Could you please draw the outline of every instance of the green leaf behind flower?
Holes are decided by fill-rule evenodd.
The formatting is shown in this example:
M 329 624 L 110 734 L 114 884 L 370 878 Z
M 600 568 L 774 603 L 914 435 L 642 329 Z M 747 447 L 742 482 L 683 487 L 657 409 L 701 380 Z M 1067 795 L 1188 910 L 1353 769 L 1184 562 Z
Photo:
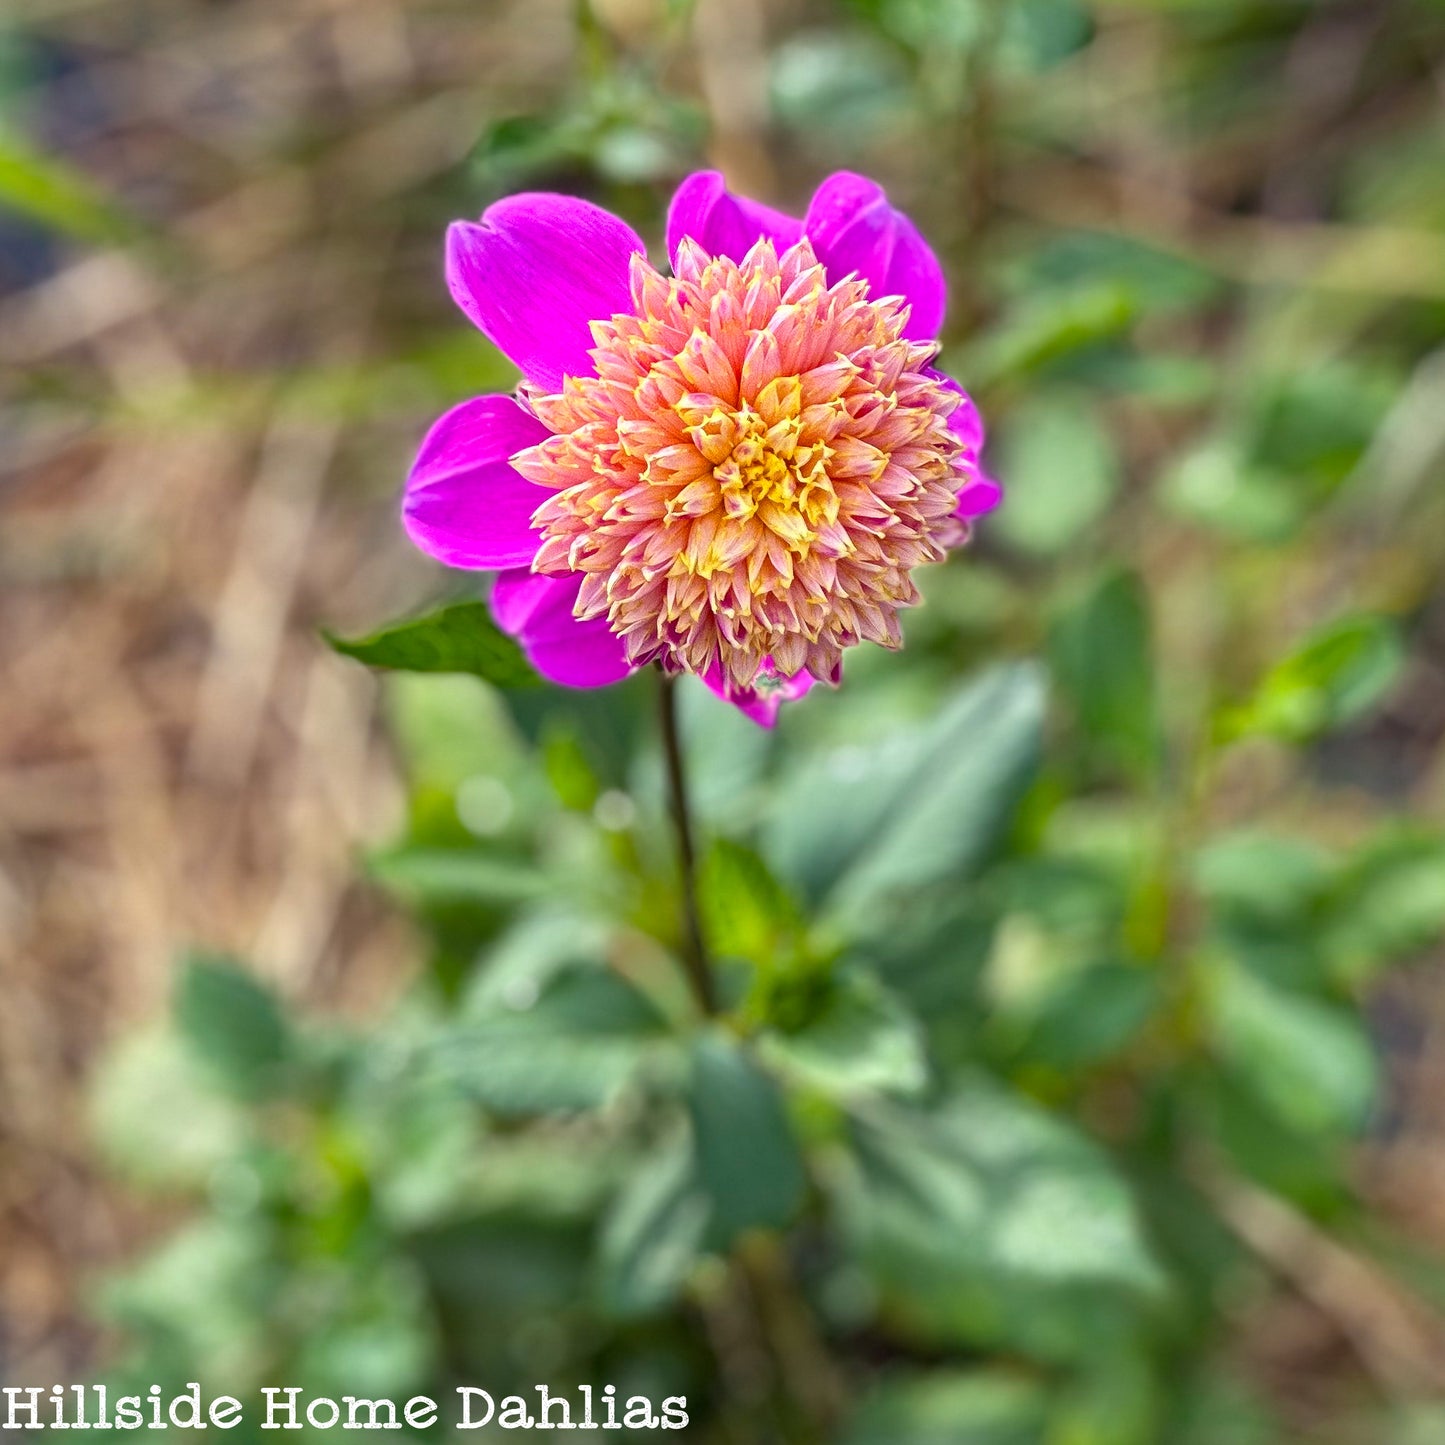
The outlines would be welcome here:
M 758 1228 L 778 1228 L 788 1223 L 802 1204 L 806 1187 L 804 1167 L 779 1088 L 740 1044 L 722 1033 L 703 1033 L 694 1043 L 688 1104 L 693 1122 L 699 1174 L 711 1204 L 710 1243 L 723 1248 L 740 1232 Z
M 1157 769 L 1160 747 L 1147 596 L 1138 574 L 1118 569 L 1105 573 L 1055 619 L 1050 638 L 1051 669 L 1071 707 L 1090 763 L 1146 781 Z
M 622 1318 L 648 1314 L 669 1305 L 677 1296 L 701 1250 L 709 1215 L 708 1201 L 699 1184 L 692 1153 L 685 1140 L 671 1140 L 630 1171 L 602 1223 L 597 1264 L 597 1284 L 603 1307 Z
M 878 1101 L 855 1107 L 852 1134 L 858 1172 L 845 1203 L 855 1248 L 901 1322 L 922 1338 L 945 1341 L 1012 1343 L 1045 1357 L 1075 1358 L 1089 1354 L 1100 1328 L 1124 1328 L 1134 1311 L 1160 1299 L 1163 1278 L 1144 1238 L 1128 1187 L 1104 1155 L 1079 1133 L 997 1085 L 975 1079 L 928 1110 Z
M 1237 1077 L 1287 1126 L 1302 1133 L 1351 1133 L 1365 1122 L 1377 1090 L 1377 1065 L 1369 1040 L 1356 1015 L 1334 1005 L 1277 987 L 1239 967 L 1223 966 L 1213 974 L 1209 996 L 1210 1024 L 1217 1048 Z
M 1342 619 L 1314 634 L 1295 652 L 1271 669 L 1250 701 L 1221 720 L 1221 728 L 1227 738 L 1251 734 L 1264 734 L 1302 743 L 1356 719 L 1379 703 L 1398 679 L 1404 662 L 1404 652 L 1396 625 L 1387 618 L 1363 614 Z
M 896 1375 L 870 1394 L 862 1403 L 843 1435 L 843 1445 L 954 1445 L 963 1440 L 970 1445 L 1036 1445 L 1047 1424 L 1047 1397 L 1039 1384 L 1024 1375 L 997 1370 L 940 1370 Z
M 1045 693 L 1038 668 L 1020 664 L 994 669 L 946 698 L 930 724 L 912 731 L 895 728 L 873 744 L 831 752 L 803 766 L 780 788 L 764 839 L 765 851 L 782 878 L 810 899 L 831 904 L 846 926 L 865 930 L 885 898 L 967 874 L 982 861 L 996 841 L 1033 772 L 1041 742 Z
M 280 1072 L 291 1054 L 289 1031 L 278 1001 L 257 979 L 229 960 L 197 956 L 188 961 L 178 980 L 174 1009 L 180 1031 L 196 1057 L 228 1092 L 242 1098 L 258 1097 L 271 1091 L 278 1083 Z
M 761 1046 L 766 1057 L 814 1088 L 843 1097 L 876 1091 L 904 1094 L 917 1094 L 928 1080 L 928 1067 L 922 1028 L 910 1010 L 870 973 L 850 968 L 831 980 L 823 1006 L 816 1016 L 801 1029 L 768 1033 Z
M 463 1091 L 497 1113 L 508 1116 L 574 1112 L 604 1106 L 630 1081 L 651 1053 L 667 1046 L 665 1023 L 649 1001 L 617 975 L 600 967 L 579 965 L 560 970 L 536 992 L 524 987 L 509 989 L 439 1038 L 433 1063 Z
M 408 672 L 473 674 L 497 685 L 510 688 L 532 686 L 539 680 L 515 640 L 498 629 L 485 602 L 473 600 L 445 606 L 429 614 L 387 626 L 363 638 L 343 639 L 329 632 L 323 634 L 333 650 L 374 667 Z

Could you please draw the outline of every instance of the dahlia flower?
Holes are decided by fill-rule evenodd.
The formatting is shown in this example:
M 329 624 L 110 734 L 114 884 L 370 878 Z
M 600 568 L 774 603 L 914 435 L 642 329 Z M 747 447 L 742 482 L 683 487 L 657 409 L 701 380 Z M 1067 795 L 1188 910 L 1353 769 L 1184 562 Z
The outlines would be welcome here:
M 641 239 L 622 221 L 585 200 L 554 194 L 513 195 L 448 231 L 446 278 L 459 307 L 522 371 L 517 395 L 473 398 L 441 417 L 424 441 L 406 487 L 404 523 L 418 547 L 451 566 L 500 570 L 491 596 L 494 616 L 546 678 L 573 687 L 604 686 L 655 660 L 670 672 L 692 672 L 763 725 L 816 681 L 839 682 L 843 651 L 864 639 L 899 647 L 899 611 L 919 600 L 911 572 L 966 539 L 971 521 L 997 504 L 1000 489 L 981 472 L 982 422 L 964 389 L 933 366 L 946 297 L 941 265 L 918 231 L 871 180 L 841 172 L 822 183 L 801 221 L 729 192 L 717 172 L 691 175 L 674 195 L 666 229 L 672 276 L 650 265 Z

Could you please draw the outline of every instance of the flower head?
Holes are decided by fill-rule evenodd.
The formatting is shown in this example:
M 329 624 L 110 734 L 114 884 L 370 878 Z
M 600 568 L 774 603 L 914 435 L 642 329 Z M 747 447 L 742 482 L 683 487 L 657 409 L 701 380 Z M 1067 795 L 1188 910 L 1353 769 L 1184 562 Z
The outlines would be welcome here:
M 409 482 L 405 513 L 410 534 L 426 550 L 455 565 L 504 568 L 492 598 L 498 623 L 518 636 L 539 670 L 564 684 L 600 686 L 654 659 L 671 671 L 692 671 L 761 723 L 815 680 L 839 681 L 843 650 L 863 639 L 899 646 L 898 610 L 918 600 L 911 570 L 965 539 L 969 521 L 996 503 L 999 489 L 978 471 L 983 431 L 967 394 L 932 365 L 943 307 L 942 272 L 920 235 L 872 183 L 844 174 L 824 183 L 802 223 L 728 194 L 716 174 L 686 181 L 674 201 L 668 230 L 675 275 L 661 275 L 624 224 L 585 202 L 558 196 L 516 196 L 450 233 L 449 280 L 460 305 L 524 372 L 518 398 L 486 397 L 454 409 L 429 434 Z

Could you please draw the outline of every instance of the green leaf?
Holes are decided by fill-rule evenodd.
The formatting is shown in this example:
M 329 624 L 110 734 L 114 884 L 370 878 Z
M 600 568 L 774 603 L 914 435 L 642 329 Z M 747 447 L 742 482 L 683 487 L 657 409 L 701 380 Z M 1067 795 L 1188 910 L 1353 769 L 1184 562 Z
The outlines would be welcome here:
M 894 1375 L 870 1393 L 842 1434 L 842 1445 L 991 1445 L 1037 1445 L 1046 1426 L 1046 1397 L 1039 1384 L 1024 1375 L 982 1370 L 939 1370 L 924 1374 Z
M 1209 1146 L 1250 1179 L 1326 1218 L 1349 1206 L 1350 1194 L 1345 1151 L 1351 1141 L 1344 1134 L 1302 1130 L 1283 1120 L 1278 1112 L 1236 1069 L 1211 1060 L 1187 1080 L 1188 1097 L 1192 1106 L 1188 1123 L 1190 1131 L 1209 1141 Z
M 530 1210 L 459 1218 L 413 1240 L 411 1250 L 425 1268 L 438 1317 L 446 1323 L 448 1340 L 465 1343 L 466 1358 L 498 1363 L 531 1361 L 535 1356 L 518 1348 L 519 1330 L 548 1341 L 558 1341 L 557 1326 L 575 1320 L 591 1260 L 590 1230 L 583 1224 Z M 556 1356 L 549 1351 L 542 1358 L 555 1362 Z
M 1091 755 L 1107 767 L 1145 780 L 1157 770 L 1160 744 L 1147 596 L 1137 574 L 1115 569 L 1102 576 L 1056 620 L 1049 643 L 1054 675 L 1072 708 Z
M 929 1340 L 1010 1343 L 1048 1358 L 1075 1358 L 1091 1352 L 1104 1325 L 1121 1330 L 1140 1306 L 1157 1300 L 1163 1281 L 1143 1237 L 1129 1190 L 1107 1159 L 1071 1127 L 981 1079 L 963 1086 L 929 1111 L 881 1101 L 854 1107 L 852 1134 L 858 1173 L 843 1210 L 855 1248 L 885 1291 L 889 1306 L 913 1330 Z
M 1304 517 L 1304 506 L 1286 478 L 1250 462 L 1244 440 L 1231 432 L 1210 436 L 1185 453 L 1162 475 L 1160 484 L 1162 499 L 1176 514 L 1208 527 L 1228 538 L 1274 544 L 1292 537 Z
M 1047 367 L 1121 335 L 1132 325 L 1140 306 L 1127 285 L 1106 281 L 1036 289 L 1010 310 L 1002 325 L 985 338 L 968 364 L 958 368 L 957 374 L 968 375 L 975 386 L 997 386 L 1005 382 L 1031 378 Z M 1049 410 L 1045 402 L 1042 408 L 1023 411 L 1019 426 Z M 1015 480 L 1014 473 L 1000 470 L 1000 475 L 1008 477 L 1011 491 Z
M 971 891 L 965 896 L 947 888 L 931 891 L 897 910 L 896 921 L 867 940 L 867 959 L 888 988 L 900 995 L 927 1029 L 930 1048 L 942 1059 L 975 1057 L 987 1006 L 985 987 L 998 924 L 994 911 Z
M 549 879 L 532 864 L 512 858 L 493 856 L 475 848 L 463 849 L 429 848 L 404 846 L 372 854 L 367 861 L 367 871 L 376 882 L 420 905 L 461 902 L 500 905 L 512 905 L 540 898 L 549 891 Z
M 475 600 L 449 605 L 427 615 L 390 625 L 364 638 L 345 640 L 328 632 L 323 634 L 335 651 L 377 668 L 414 672 L 473 674 L 504 688 L 534 686 L 539 680 L 515 640 L 501 631 L 493 621 L 486 603 Z
M 428 1298 L 417 1268 L 392 1258 L 373 1270 L 352 1270 L 344 1293 L 334 1300 L 327 1317 L 302 1333 L 292 1360 L 298 1377 L 313 1382 L 316 1392 L 337 1399 L 353 1389 L 355 1379 L 367 1380 L 367 1393 L 383 1399 L 405 1399 L 425 1384 L 435 1367 L 435 1346 Z M 406 1445 L 406 1436 L 389 1432 L 387 1439 Z M 312 1286 L 313 1294 L 321 1294 L 320 1279 Z M 409 1445 L 419 1445 L 423 1437 L 416 1435 Z
M 1212 839 L 1197 853 L 1191 868 L 1195 888 L 1215 909 L 1227 914 L 1277 924 L 1302 924 L 1327 893 L 1334 874 L 1328 857 L 1307 841 L 1254 831 L 1237 831 Z
M 1308 505 L 1323 499 L 1352 471 L 1400 394 L 1401 378 L 1391 370 L 1337 359 L 1320 365 L 1291 369 L 1278 376 L 1262 376 L 1250 390 L 1249 428 L 1255 462 L 1289 479 L 1293 488 Z
M 698 678 L 686 677 L 679 680 L 677 694 L 680 728 L 687 754 L 690 804 L 709 828 L 727 831 L 750 824 L 756 818 L 758 797 L 764 788 L 766 767 L 774 745 L 775 733 L 759 727 L 734 707 L 721 701 Z
M 1216 1045 L 1236 1075 L 1287 1125 L 1306 1134 L 1353 1132 L 1365 1123 L 1377 1090 L 1377 1068 L 1374 1054 L 1360 1021 L 1350 1012 L 1317 999 L 1285 992 L 1240 967 L 1224 964 L 1214 971 L 1208 992 L 1211 1028 Z
M 1302 743 L 1355 719 L 1379 703 L 1397 680 L 1404 662 L 1404 652 L 1395 623 L 1380 616 L 1362 615 L 1343 619 L 1315 634 L 1297 651 L 1269 671 L 1251 702 L 1220 719 L 1225 737 L 1264 734 Z
M 253 977 L 230 961 L 199 956 L 188 961 L 180 976 L 174 1004 L 177 1026 L 199 1060 L 232 1092 L 243 1097 L 260 1096 L 274 1089 L 291 1052 L 289 1032 L 276 998 Z
M 807 134 L 823 129 L 837 136 L 867 136 L 885 125 L 910 103 L 909 76 L 898 55 L 861 34 L 853 35 L 819 27 L 796 32 L 774 50 L 771 61 L 770 89 L 774 111 L 784 124 Z
M 719 838 L 711 844 L 699 870 L 698 891 L 705 935 L 718 956 L 744 959 L 758 966 L 771 967 L 796 944 L 803 922 L 800 912 L 757 853 L 731 840 Z
M 903 1094 L 917 1094 L 927 1081 L 928 1069 L 922 1028 L 907 1007 L 868 973 L 851 968 L 834 977 L 822 1010 L 805 1027 L 791 1032 L 770 1032 L 759 1044 L 765 1058 L 827 1093 L 843 1097 L 878 1091 Z
M 217 1093 L 202 1061 L 172 1031 L 131 1034 L 105 1055 L 92 1080 L 90 1110 L 100 1148 L 106 1160 L 131 1182 L 166 1188 L 193 1188 L 205 1185 L 220 1167 L 239 1152 L 244 1135 L 244 1116 L 239 1105 Z M 187 1101 L 184 1110 L 173 1107 L 178 1097 Z
M 117 1277 L 107 1280 L 98 1294 L 101 1319 L 122 1329 L 130 1339 L 158 1339 L 165 1342 L 170 1355 L 180 1352 L 194 1360 L 245 1361 L 253 1358 L 258 1338 L 275 1307 L 276 1275 L 268 1230 L 255 1216 L 239 1219 L 206 1216 L 182 1226 L 151 1253 Z
M 1006 503 L 991 522 L 991 529 L 1023 551 L 1048 555 L 1078 544 L 1083 533 L 1105 513 L 1120 483 L 1119 463 L 1112 440 L 1089 401 L 1066 394 L 1033 399 L 1009 416 L 999 438 L 999 474 L 1009 479 Z
M 1226 1440 L 1231 1445 L 1280 1445 L 1284 1432 L 1265 1401 L 1227 1370 L 1227 1364 L 1205 1366 L 1197 1378 L 1178 1381 L 1174 1405 L 1176 1438 L 1175 1445 L 1218 1445 Z
M 1218 298 L 1222 288 L 1218 278 L 1206 269 L 1177 254 L 1157 248 L 1137 238 L 1103 231 L 1066 230 L 1051 234 L 1033 253 L 1025 255 L 1019 284 L 1021 296 L 1032 297 L 1058 286 L 1109 283 L 1126 289 L 1151 316 L 1194 309 Z
M 1093 27 L 1088 7 L 1078 0 L 1020 0 L 1003 10 L 1000 60 L 1002 65 L 1026 71 L 1042 70 L 1058 63 L 1081 48 L 1093 33 Z
M 712 1246 L 725 1249 L 737 1235 L 749 1229 L 780 1228 L 790 1222 L 802 1205 L 806 1190 L 806 1174 L 778 1087 L 737 1041 L 717 1031 L 700 1034 L 693 1045 L 688 1101 L 693 1124 L 699 1177 L 711 1205 L 709 1236 Z
M 93 180 L 60 158 L 35 149 L 15 133 L 0 129 L 0 210 L 8 210 L 83 241 L 102 243 L 127 243 L 145 236 L 144 227 Z
M 1161 1389 L 1156 1367 L 1146 1350 L 1105 1346 L 1071 1380 L 1053 1406 L 1048 1439 L 1051 1445 L 1154 1445 L 1160 1438 Z
M 1159 1002 L 1159 979 L 1154 971 L 1137 965 L 1108 962 L 1068 970 L 1041 999 L 1035 1000 L 1023 1025 L 1020 1051 L 1032 1062 L 1070 1071 L 1086 1068 L 1124 1049 L 1150 1018 Z
M 442 1035 L 431 1053 L 432 1064 L 469 1095 L 499 1114 L 569 1113 L 601 1107 L 612 1101 L 667 1039 L 666 1024 L 650 1002 L 617 975 L 599 967 L 573 966 L 557 972 L 537 991 L 524 987 L 513 988 Z
M 616 947 L 614 926 L 585 907 L 573 908 L 572 900 L 554 899 L 552 904 L 524 911 L 501 935 L 489 944 L 483 963 L 470 977 L 461 1005 L 464 1018 L 484 1020 L 533 1003 L 544 994 L 555 978 L 573 971 L 592 969 Z
M 800 765 L 775 795 L 763 849 L 780 876 L 810 899 L 832 904 L 842 924 L 862 930 L 879 922 L 879 904 L 892 895 L 967 875 L 984 862 L 1034 771 L 1040 744 L 1044 706 L 1042 681 L 1035 667 L 1019 664 L 992 670 L 943 700 L 935 718 L 925 728 L 894 728 L 872 745 L 836 751 Z
M 467 781 L 479 775 L 492 775 L 514 786 L 528 759 L 507 710 L 506 698 L 474 676 L 397 673 L 390 678 L 383 699 L 390 728 L 395 736 L 413 789 L 441 791 L 451 799 Z
M 682 1139 L 665 1146 L 630 1171 L 601 1226 L 598 1260 L 598 1288 L 603 1307 L 616 1316 L 630 1318 L 663 1310 L 677 1298 L 699 1256 L 707 1227 L 710 1206 L 698 1183 L 691 1150 Z
M 864 11 L 889 36 L 914 51 L 936 54 L 942 51 L 962 51 L 979 41 L 986 20 L 980 0 L 907 0 L 854 0 L 855 8 Z
M 1359 983 L 1391 963 L 1409 959 L 1445 939 L 1445 843 L 1434 837 L 1406 837 L 1368 848 L 1352 861 L 1341 885 L 1330 903 L 1322 940 L 1334 974 L 1344 982 Z
M 481 188 L 500 192 L 513 187 L 525 177 L 545 174 L 550 169 L 585 157 L 585 141 L 572 115 L 523 115 L 502 117 L 491 123 L 482 133 L 468 160 Z

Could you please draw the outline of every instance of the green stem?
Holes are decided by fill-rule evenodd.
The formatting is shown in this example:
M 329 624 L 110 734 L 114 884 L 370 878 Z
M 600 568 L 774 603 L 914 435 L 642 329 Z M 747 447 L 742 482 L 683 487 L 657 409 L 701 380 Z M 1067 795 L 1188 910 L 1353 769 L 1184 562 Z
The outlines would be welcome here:
M 676 833 L 680 867 L 683 922 L 683 963 L 699 1006 L 705 1015 L 712 1016 L 718 1012 L 716 993 L 703 935 L 696 886 L 696 855 L 684 763 L 677 718 L 676 678 L 664 673 L 660 677 L 659 698 L 661 730 L 668 785 L 670 809 Z
M 844 1399 L 842 1384 L 813 1318 L 811 1307 L 799 1289 L 783 1251 L 776 1241 L 760 1236 L 742 1246 L 731 1263 L 747 1322 L 748 1344 L 765 1348 L 775 1367 L 774 1396 L 809 1441 L 827 1439 Z M 675 677 L 662 673 L 659 684 L 659 712 L 671 812 L 676 832 L 681 875 L 684 931 L 683 963 L 702 1013 L 713 1017 L 718 1011 L 716 991 L 704 940 L 696 889 L 696 852 L 677 714 Z

